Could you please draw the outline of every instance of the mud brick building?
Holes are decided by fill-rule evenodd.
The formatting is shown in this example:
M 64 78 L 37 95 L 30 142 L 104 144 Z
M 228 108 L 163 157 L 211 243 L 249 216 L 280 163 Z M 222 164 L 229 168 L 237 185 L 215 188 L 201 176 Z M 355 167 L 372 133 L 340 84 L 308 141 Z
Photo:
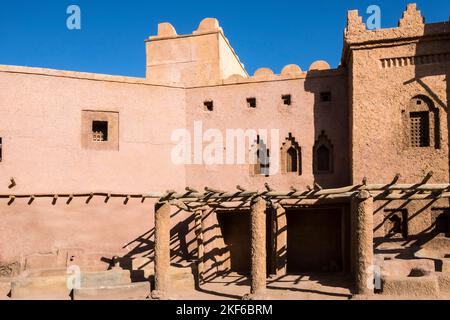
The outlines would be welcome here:
M 100 296 L 146 297 L 150 294 L 148 279 L 155 280 L 153 297 L 160 298 L 197 283 L 199 288 L 216 278 L 236 274 L 249 275 L 252 297 L 267 295 L 267 281 L 302 274 L 335 275 L 348 279 L 349 295 L 381 293 L 388 296 L 439 297 L 450 293 L 449 187 L 449 124 L 450 22 L 428 24 L 415 5 L 408 5 L 397 27 L 367 31 L 357 11 L 349 11 L 341 63 L 335 70 L 324 61 L 315 61 L 305 72 L 298 65 L 288 65 L 278 74 L 264 67 L 249 76 L 216 19 L 206 18 L 192 34 L 179 35 L 170 23 L 160 23 L 157 35 L 147 38 L 147 78 L 138 78 L 0 65 L 0 294 L 11 298 L 52 296 L 67 297 L 66 268 L 75 265 L 82 269 L 81 288 L 74 289 L 74 298 Z M 193 131 L 195 122 L 201 122 L 204 129 L 217 128 L 224 132 L 230 128 L 276 128 L 280 132 L 277 151 L 267 144 L 271 157 L 270 166 L 279 166 L 277 174 L 265 175 L 260 165 L 174 164 L 171 157 L 175 145 L 170 136 L 180 127 Z M 382 288 L 374 289 L 368 286 L 374 273 L 381 276 Z M 247 141 L 248 157 L 261 141 Z M 103 285 L 111 286 L 110 293 L 97 289 Z

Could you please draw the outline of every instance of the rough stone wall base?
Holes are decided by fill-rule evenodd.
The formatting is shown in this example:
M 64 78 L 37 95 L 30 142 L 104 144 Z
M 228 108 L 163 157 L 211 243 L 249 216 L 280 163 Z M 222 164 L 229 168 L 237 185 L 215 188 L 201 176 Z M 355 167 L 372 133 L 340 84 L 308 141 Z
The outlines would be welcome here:
M 396 296 L 416 298 L 439 298 L 439 286 L 437 277 L 434 275 L 429 276 L 419 277 L 385 277 L 383 280 L 383 295 L 392 296 Z

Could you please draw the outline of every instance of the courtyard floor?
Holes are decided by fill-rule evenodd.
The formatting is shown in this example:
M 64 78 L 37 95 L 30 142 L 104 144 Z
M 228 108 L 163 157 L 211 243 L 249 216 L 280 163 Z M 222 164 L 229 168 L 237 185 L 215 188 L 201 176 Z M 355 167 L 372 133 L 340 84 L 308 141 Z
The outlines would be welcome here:
M 340 274 L 332 275 L 310 274 L 312 275 L 291 275 L 269 278 L 267 282 L 267 298 L 271 300 L 346 300 L 350 299 L 352 295 L 350 289 L 352 285 L 351 279 L 344 277 Z M 197 291 L 179 291 L 172 297 L 176 299 L 211 300 L 227 300 L 240 299 L 250 291 L 250 281 L 247 276 L 236 274 L 229 274 L 223 277 L 218 277 L 204 284 Z

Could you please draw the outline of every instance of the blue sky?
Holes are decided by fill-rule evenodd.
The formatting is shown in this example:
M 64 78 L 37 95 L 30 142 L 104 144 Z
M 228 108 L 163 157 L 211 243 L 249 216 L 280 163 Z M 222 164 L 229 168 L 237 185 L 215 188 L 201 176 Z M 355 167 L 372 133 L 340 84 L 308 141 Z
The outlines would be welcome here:
M 362 0 L 268 1 L 237 1 L 233 0 L 211 1 L 196 0 L 192 1 L 112 0 L 2 0 L 0 4 L 0 64 L 29 66 L 143 77 L 145 73 L 145 55 L 144 38 L 156 34 L 158 22 L 171 22 L 180 34 L 192 33 L 204 17 L 217 17 L 226 35 L 250 74 L 260 67 L 268 67 L 279 73 L 284 65 L 294 63 L 300 65 L 305 71 L 314 60 L 325 59 L 334 67 L 338 65 L 342 49 L 342 40 L 347 10 L 358 9 L 363 18 L 367 19 L 366 8 L 374 4 L 380 6 L 382 15 L 382 27 L 395 27 L 407 3 L 412 1 L 394 0 L 370 1 Z M 448 20 L 450 13 L 450 0 L 416 0 L 418 6 L 428 23 Z M 66 28 L 67 6 L 77 4 L 81 9 L 82 29 L 70 31 Z

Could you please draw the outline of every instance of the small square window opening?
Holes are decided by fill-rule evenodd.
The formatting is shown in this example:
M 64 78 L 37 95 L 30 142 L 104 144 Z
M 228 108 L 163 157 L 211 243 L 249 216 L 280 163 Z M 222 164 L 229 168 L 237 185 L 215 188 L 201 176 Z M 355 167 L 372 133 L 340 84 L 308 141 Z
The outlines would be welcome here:
M 292 99 L 290 94 L 286 94 L 288 95 L 282 95 L 282 98 L 284 105 L 290 106 L 292 102 Z
M 214 109 L 214 105 L 213 101 L 206 101 L 205 100 L 204 105 L 207 111 L 213 111 Z
M 331 100 L 331 92 L 321 92 L 320 95 L 320 101 L 323 102 L 330 102 Z
M 92 129 L 93 141 L 98 142 L 103 142 L 108 141 L 108 122 L 106 121 L 93 121 L 92 124 Z
M 247 103 L 248 107 L 252 108 L 256 108 L 256 98 L 247 98 Z

